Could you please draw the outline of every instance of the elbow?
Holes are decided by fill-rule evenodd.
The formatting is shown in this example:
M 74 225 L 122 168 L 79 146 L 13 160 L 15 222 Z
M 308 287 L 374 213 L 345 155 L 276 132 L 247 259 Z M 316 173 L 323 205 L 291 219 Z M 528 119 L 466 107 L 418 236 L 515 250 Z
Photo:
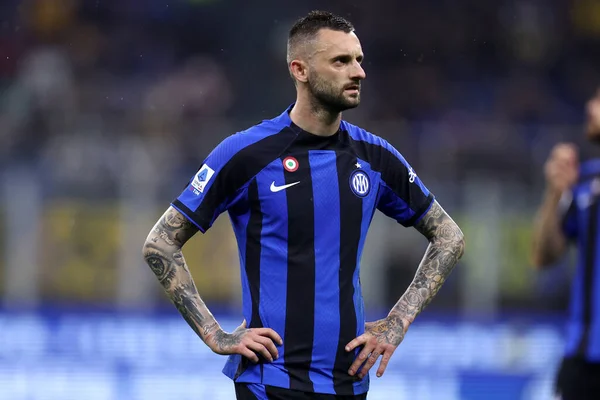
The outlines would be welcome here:
M 171 270 L 175 260 L 173 258 L 166 249 L 160 247 L 155 241 L 147 240 L 142 247 L 142 257 L 147 265 L 158 279 L 161 284 L 165 284 L 165 279 Z
M 442 248 L 451 254 L 453 258 L 457 261 L 463 257 L 465 250 L 466 239 L 462 231 L 454 222 L 443 229 L 438 230 L 437 234 L 430 238 L 429 242 L 433 245 Z
M 152 241 L 146 240 L 143 244 L 141 254 L 142 258 L 147 264 L 155 254 L 156 255 L 158 249 L 156 247 L 153 243 Z
M 147 264 L 152 265 L 152 261 L 158 257 L 164 257 L 166 250 L 164 244 L 154 232 L 150 232 L 143 244 L 141 249 L 142 257 Z
M 158 256 L 161 257 L 165 257 L 169 254 L 175 253 L 179 248 L 173 246 L 169 246 L 155 238 L 148 238 L 144 243 L 142 247 L 142 256 L 145 261 L 148 262 L 152 259 Z
M 147 260 L 148 255 L 151 247 L 151 242 L 147 240 L 143 243 L 141 250 L 142 259 Z
M 146 260 L 148 259 L 150 253 L 151 253 L 156 249 L 156 245 L 157 239 L 153 234 L 153 232 L 150 232 L 143 243 L 141 250 L 143 259 Z

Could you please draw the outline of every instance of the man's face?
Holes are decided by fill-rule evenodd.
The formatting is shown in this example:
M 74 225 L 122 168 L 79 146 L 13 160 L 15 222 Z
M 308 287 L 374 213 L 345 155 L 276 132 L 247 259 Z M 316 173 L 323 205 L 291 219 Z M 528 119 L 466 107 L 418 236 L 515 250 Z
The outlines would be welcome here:
M 600 142 L 600 90 L 599 88 L 594 97 L 589 100 L 586 108 L 587 114 L 586 137 L 591 140 Z
M 361 64 L 364 58 L 359 40 L 353 32 L 348 33 L 326 29 L 322 29 L 318 34 L 314 44 L 314 50 L 308 62 L 307 81 L 308 87 L 315 100 L 328 110 L 338 112 L 357 107 L 360 102 L 360 83 L 366 76 Z

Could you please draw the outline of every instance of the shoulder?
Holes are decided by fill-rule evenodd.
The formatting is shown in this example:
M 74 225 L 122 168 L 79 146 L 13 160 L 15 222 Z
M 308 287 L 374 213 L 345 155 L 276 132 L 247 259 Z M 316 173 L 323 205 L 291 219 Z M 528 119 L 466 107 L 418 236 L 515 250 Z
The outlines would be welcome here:
M 288 126 L 274 119 L 266 120 L 240 131 L 236 132 L 225 139 L 224 142 L 230 142 L 230 144 L 237 144 L 243 147 L 259 142 L 264 139 L 277 134 L 285 130 Z
M 288 126 L 277 118 L 261 121 L 260 122 L 243 130 L 234 133 L 222 140 L 214 150 L 212 154 L 228 158 L 238 158 L 243 161 L 245 159 L 266 147 L 270 148 L 284 146 L 288 140 L 280 134 L 288 130 Z
M 393 156 L 405 163 L 406 161 L 399 151 L 385 139 L 365 129 L 347 122 L 348 121 L 342 121 L 342 127 L 348 134 L 352 142 L 358 147 L 365 149 L 365 152 L 372 157 L 376 156 L 383 157 Z
M 358 142 L 385 147 L 388 143 L 384 139 L 377 135 L 368 131 L 365 129 L 353 124 L 343 120 L 341 123 L 342 125 L 342 129 L 347 132 L 351 139 Z

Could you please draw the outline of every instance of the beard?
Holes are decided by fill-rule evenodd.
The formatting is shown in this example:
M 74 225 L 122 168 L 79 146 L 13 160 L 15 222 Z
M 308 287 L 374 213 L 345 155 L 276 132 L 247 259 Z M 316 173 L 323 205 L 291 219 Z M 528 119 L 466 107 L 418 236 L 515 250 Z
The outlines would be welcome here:
M 316 74 L 310 74 L 308 81 L 308 86 L 309 90 L 312 95 L 312 99 L 313 107 L 318 110 L 321 109 L 330 113 L 339 113 L 343 111 L 357 107 L 360 103 L 360 91 L 354 96 L 348 96 L 345 92 L 346 85 L 343 87 L 336 87 L 332 82 L 327 80 Z

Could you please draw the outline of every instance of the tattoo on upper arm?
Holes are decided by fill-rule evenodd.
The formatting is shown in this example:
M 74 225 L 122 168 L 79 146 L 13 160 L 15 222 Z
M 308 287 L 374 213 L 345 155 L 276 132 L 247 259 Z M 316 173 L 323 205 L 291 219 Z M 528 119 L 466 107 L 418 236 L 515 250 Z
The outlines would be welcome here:
M 181 248 L 198 230 L 188 219 L 171 206 L 157 222 L 144 247 L 144 257 L 152 270 L 166 289 L 170 287 L 178 268 L 181 268 L 187 272 L 189 272 L 183 256 Z
M 430 240 L 437 237 L 439 238 L 454 239 L 463 235 L 456 224 L 435 200 L 429 211 L 424 216 L 415 227 L 421 233 Z
M 155 229 L 161 238 L 169 244 L 173 244 L 182 247 L 198 230 L 189 220 L 178 211 L 171 206 L 165 213 L 158 223 Z
M 429 245 L 416 273 L 413 281 L 391 312 L 400 312 L 402 317 L 412 319 L 418 315 L 433 299 L 464 253 L 464 239 L 463 234 L 458 226 L 448 215 L 436 201 L 415 228 L 420 232 L 430 241 Z

